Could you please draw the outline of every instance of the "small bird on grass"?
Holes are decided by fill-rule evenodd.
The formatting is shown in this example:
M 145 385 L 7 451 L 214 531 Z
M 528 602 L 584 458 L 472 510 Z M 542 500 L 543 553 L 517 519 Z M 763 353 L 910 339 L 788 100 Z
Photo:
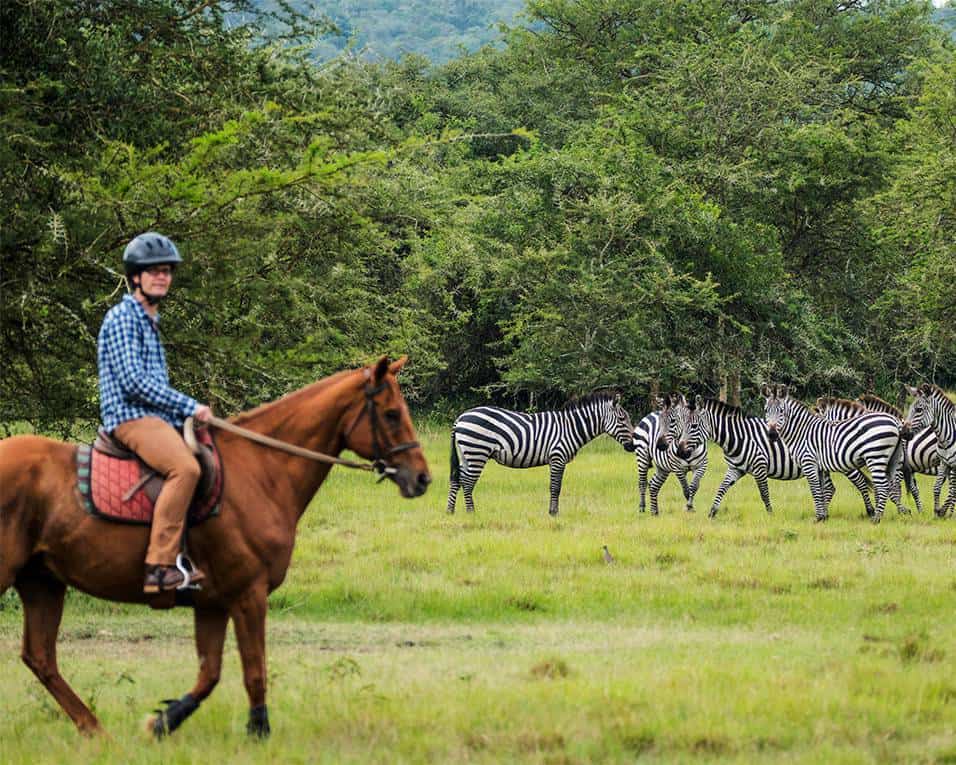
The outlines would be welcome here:
M 602 545 L 603 557 L 606 564 L 610 564 L 614 563 L 614 559 L 609 550 L 607 545 Z

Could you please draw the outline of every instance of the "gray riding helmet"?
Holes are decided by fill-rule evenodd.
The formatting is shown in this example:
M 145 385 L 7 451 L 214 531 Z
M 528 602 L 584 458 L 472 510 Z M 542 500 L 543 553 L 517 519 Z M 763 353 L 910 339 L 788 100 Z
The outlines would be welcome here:
M 139 235 L 129 242 L 124 251 L 123 261 L 127 274 L 136 274 L 151 266 L 164 264 L 177 265 L 183 261 L 175 244 L 167 236 L 154 232 L 148 232 Z

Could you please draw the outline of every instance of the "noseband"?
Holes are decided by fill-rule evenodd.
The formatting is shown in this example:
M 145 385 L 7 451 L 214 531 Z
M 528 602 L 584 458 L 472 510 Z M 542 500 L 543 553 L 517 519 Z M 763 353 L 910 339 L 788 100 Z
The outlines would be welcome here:
M 345 439 L 349 437 L 364 414 L 368 415 L 371 429 L 373 450 L 373 471 L 379 475 L 379 482 L 396 473 L 398 469 L 388 464 L 388 459 L 394 455 L 415 448 L 420 448 L 420 443 L 416 441 L 405 442 L 383 450 L 379 420 L 377 410 L 376 396 L 388 387 L 385 381 L 376 386 L 371 386 L 371 372 L 366 368 L 365 372 L 366 380 L 364 390 L 365 404 L 345 433 Z

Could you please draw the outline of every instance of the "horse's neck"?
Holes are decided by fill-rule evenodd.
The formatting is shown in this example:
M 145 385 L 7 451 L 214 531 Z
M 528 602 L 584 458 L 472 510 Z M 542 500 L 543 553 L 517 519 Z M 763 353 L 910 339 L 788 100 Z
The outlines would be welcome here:
M 327 378 L 238 419 L 237 423 L 241 426 L 289 444 L 332 456 L 338 456 L 344 447 L 344 419 L 355 401 L 359 373 L 346 373 Z M 276 474 L 270 477 L 281 486 L 284 496 L 275 498 L 295 513 L 295 520 L 299 518 L 328 474 L 330 465 L 294 456 L 274 448 L 256 464 L 281 474 L 281 480 L 276 481 Z

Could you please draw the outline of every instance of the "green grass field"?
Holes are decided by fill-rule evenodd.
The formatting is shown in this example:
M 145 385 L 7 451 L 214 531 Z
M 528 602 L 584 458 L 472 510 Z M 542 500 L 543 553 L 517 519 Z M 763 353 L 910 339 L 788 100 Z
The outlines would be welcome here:
M 248 709 L 233 640 L 229 641 L 222 683 L 200 710 L 168 740 L 156 745 L 143 734 L 141 722 L 160 699 L 180 696 L 192 686 L 196 671 L 189 612 L 157 613 L 70 596 L 59 643 L 61 670 L 83 698 L 89 700 L 112 738 L 83 740 L 18 658 L 20 616 L 13 592 L 0 599 L 0 762 L 258 763 L 339 762 L 846 762 L 956 762 L 956 522 L 924 515 L 901 518 L 891 506 L 880 527 L 863 520 L 859 496 L 841 476 L 828 524 L 814 524 L 806 482 L 770 483 L 777 513 L 767 517 L 751 477 L 732 489 L 717 520 L 706 513 L 724 470 L 723 458 L 716 449 L 694 513 L 685 513 L 676 480 L 664 487 L 661 516 L 638 515 L 634 459 L 605 437 L 585 448 L 566 471 L 560 519 L 547 516 L 547 469 L 519 471 L 489 465 L 475 492 L 477 514 L 446 515 L 448 433 L 427 427 L 422 434 L 436 481 L 425 498 L 406 502 L 389 483 L 376 486 L 367 475 L 336 469 L 303 519 L 289 579 L 271 599 L 269 648 L 271 739 L 257 744 L 243 734 Z M 920 478 L 924 506 L 932 506 L 932 481 Z M 617 560 L 609 567 L 601 557 L 605 543 Z

